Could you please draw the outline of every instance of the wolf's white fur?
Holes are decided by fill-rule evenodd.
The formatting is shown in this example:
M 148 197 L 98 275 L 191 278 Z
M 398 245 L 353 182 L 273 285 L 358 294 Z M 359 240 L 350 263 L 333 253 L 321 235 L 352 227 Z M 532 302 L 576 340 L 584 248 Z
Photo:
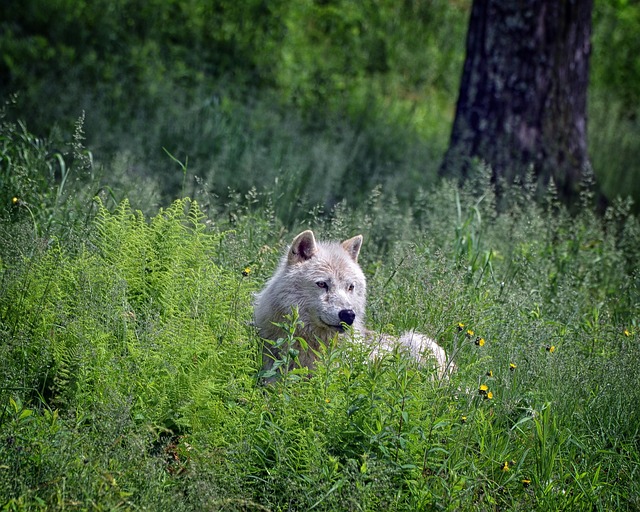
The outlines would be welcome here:
M 313 369 L 317 360 L 313 350 L 318 351 L 320 341 L 326 345 L 336 334 L 341 335 L 344 331 L 344 324 L 351 325 L 356 339 L 371 345 L 371 358 L 377 357 L 398 347 L 423 364 L 435 363 L 440 378 L 451 370 L 445 351 L 433 339 L 414 331 L 408 331 L 398 338 L 366 330 L 364 324 L 366 297 L 366 278 L 357 262 L 363 239 L 362 234 L 339 243 L 316 241 L 313 231 L 307 230 L 296 236 L 275 272 L 262 291 L 256 295 L 254 307 L 255 322 L 261 337 L 272 341 L 284 336 L 283 330 L 274 323 L 281 323 L 294 307 L 298 308 L 299 319 L 304 324 L 295 334 L 307 341 L 308 349 L 303 351 L 299 345 L 292 347 L 299 350 L 298 361 L 302 367 Z M 265 343 L 263 353 L 263 370 L 271 369 L 275 358 L 281 357 L 270 343 Z

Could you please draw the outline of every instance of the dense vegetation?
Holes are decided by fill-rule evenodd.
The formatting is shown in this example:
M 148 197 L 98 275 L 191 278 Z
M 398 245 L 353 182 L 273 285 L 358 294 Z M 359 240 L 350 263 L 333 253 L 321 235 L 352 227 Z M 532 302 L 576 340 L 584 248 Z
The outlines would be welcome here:
M 102 190 L 91 204 L 81 202 L 96 193 L 90 182 L 72 193 L 76 173 L 87 174 L 86 150 L 79 144 L 65 180 L 35 210 L 17 197 L 10 215 L 3 219 L 0 267 L 0 400 L 0 499 L 5 509 L 337 510 L 510 509 L 634 510 L 640 505 L 638 426 L 640 354 L 638 315 L 640 304 L 640 223 L 624 201 L 615 202 L 602 218 L 593 213 L 591 187 L 584 183 L 582 212 L 572 218 L 551 192 L 544 204 L 534 202 L 535 186 L 530 183 L 509 193 L 508 206 L 498 211 L 486 171 L 462 189 L 446 181 L 407 208 L 377 189 L 361 206 L 338 205 L 328 216 L 312 210 L 299 222 L 338 239 L 362 231 L 366 241 L 362 261 L 370 286 L 369 325 L 393 334 L 412 327 L 434 335 L 455 359 L 458 369 L 450 381 L 438 382 L 431 373 L 394 354 L 372 365 L 357 343 L 328 347 L 313 377 L 293 373 L 270 388 L 257 385 L 261 343 L 251 326 L 251 294 L 266 281 L 291 234 L 275 216 L 276 195 L 239 197 L 219 216 L 206 215 L 198 203 L 184 198 L 148 218 Z M 45 144 L 35 146 L 22 128 L 5 124 L 3 137 L 18 169 L 46 169 L 51 156 Z
M 16 109 L 8 115 L 26 122 L 37 136 L 68 140 L 77 119 L 85 112 L 85 135 L 98 163 L 108 168 L 109 184 L 121 198 L 134 188 L 155 207 L 187 194 L 196 199 L 200 191 L 227 198 L 229 186 L 233 191 L 276 190 L 290 202 L 298 199 L 306 209 L 318 204 L 330 207 L 345 197 L 358 201 L 378 184 L 404 202 L 413 201 L 417 187 L 406 187 L 409 181 L 426 190 L 433 185 L 448 141 L 463 61 L 469 1 L 367 2 L 214 1 L 50 0 L 9 1 L 0 4 L 0 94 L 18 93 Z M 640 72 L 637 63 L 640 9 L 635 3 L 619 0 L 595 1 L 590 114 L 590 150 L 597 180 L 611 201 L 619 194 L 640 197 L 638 108 L 640 96 Z M 189 164 L 187 180 L 162 148 Z M 141 196 L 132 202 L 151 214 Z M 279 178 L 283 172 L 289 177 L 286 184 Z
M 541 202 L 530 179 L 513 187 L 499 203 L 483 167 L 465 185 L 434 179 L 448 133 L 462 51 L 468 2 L 269 2 L 99 1 L 33 1 L 0 5 L 2 90 L 19 92 L 0 114 L 0 506 L 4 510 L 557 510 L 635 510 L 640 508 L 640 388 L 640 222 L 630 200 L 611 197 L 607 211 L 596 213 L 594 182 L 584 181 L 579 208 L 569 213 L 551 188 Z M 355 342 L 326 347 L 319 368 L 310 378 L 295 371 L 269 388 L 258 385 L 261 342 L 251 324 L 251 296 L 271 274 L 284 247 L 299 230 L 310 226 L 322 237 L 338 239 L 364 233 L 361 261 L 369 283 L 368 325 L 392 335 L 412 327 L 436 337 L 459 367 L 449 381 L 438 382 L 431 373 L 394 353 L 372 365 Z M 633 191 L 637 158 L 637 72 L 633 60 L 640 10 L 631 3 L 596 1 L 591 134 L 596 177 L 608 191 Z

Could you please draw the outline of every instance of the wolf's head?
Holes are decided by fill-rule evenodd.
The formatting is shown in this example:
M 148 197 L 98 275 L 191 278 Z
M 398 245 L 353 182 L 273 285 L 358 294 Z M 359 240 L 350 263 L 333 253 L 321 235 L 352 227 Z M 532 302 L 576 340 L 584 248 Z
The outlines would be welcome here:
M 296 236 L 276 272 L 263 291 L 256 296 L 255 312 L 256 322 L 264 337 L 271 337 L 269 324 L 282 321 L 283 315 L 290 313 L 293 306 L 297 307 L 300 319 L 304 324 L 304 333 L 309 342 L 316 337 L 326 341 L 349 326 L 358 331 L 363 331 L 366 297 L 366 279 L 357 261 L 364 237 L 359 235 L 342 242 L 318 242 L 312 231 L 305 231 Z

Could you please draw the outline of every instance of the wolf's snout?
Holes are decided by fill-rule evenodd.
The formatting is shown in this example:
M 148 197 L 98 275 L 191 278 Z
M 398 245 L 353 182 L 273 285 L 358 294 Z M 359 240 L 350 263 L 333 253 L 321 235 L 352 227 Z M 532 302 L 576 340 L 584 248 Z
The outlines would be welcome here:
M 348 325 L 352 325 L 355 319 L 356 315 L 354 311 L 350 309 L 347 309 L 339 311 L 338 316 L 341 322 L 343 322 Z

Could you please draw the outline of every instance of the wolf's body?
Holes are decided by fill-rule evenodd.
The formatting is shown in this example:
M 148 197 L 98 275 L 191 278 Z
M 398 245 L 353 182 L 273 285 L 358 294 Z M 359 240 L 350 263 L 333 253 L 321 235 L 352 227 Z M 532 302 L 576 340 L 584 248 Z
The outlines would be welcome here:
M 345 324 L 353 330 L 356 339 L 371 345 L 371 357 L 378 357 L 398 346 L 422 364 L 435 363 L 440 377 L 449 372 L 446 353 L 433 339 L 414 331 L 408 331 L 398 338 L 372 332 L 365 329 L 364 322 L 366 299 L 366 279 L 357 261 L 364 237 L 359 235 L 340 243 L 316 241 L 312 231 L 304 231 L 295 238 L 271 279 L 267 283 L 264 289 L 256 295 L 254 307 L 255 323 L 262 338 L 274 341 L 284 336 L 282 328 L 273 324 L 283 322 L 296 306 L 302 326 L 295 334 L 307 342 L 308 348 L 302 351 L 300 346 L 292 347 L 299 350 L 298 361 L 301 367 L 314 368 L 319 343 L 328 344 L 336 334 L 343 335 Z M 272 344 L 265 342 L 263 353 L 263 370 L 271 369 L 275 359 L 282 358 Z

